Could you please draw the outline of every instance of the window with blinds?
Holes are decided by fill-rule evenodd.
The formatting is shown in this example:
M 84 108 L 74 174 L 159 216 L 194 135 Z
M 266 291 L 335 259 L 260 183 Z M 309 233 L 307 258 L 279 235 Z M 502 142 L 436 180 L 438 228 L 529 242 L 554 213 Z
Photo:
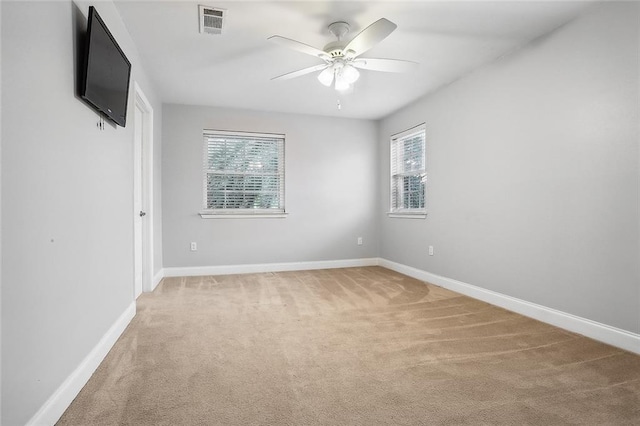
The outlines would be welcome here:
M 427 178 L 426 169 L 425 138 L 425 125 L 423 124 L 395 135 L 391 137 L 390 150 L 391 165 L 390 170 L 391 188 L 390 195 L 391 213 L 411 215 L 415 214 L 422 215 L 426 214 L 425 200 L 426 196 L 426 182 Z
M 284 204 L 284 135 L 206 130 L 204 134 L 204 165 L 203 170 L 204 202 L 204 213 L 213 215 L 220 214 L 281 214 L 285 213 Z

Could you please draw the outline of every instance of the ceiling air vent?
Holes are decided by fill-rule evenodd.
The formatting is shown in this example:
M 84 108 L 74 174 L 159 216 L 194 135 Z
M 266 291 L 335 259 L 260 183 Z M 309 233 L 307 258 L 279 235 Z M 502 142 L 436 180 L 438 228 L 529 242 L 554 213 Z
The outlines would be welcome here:
M 199 5 L 200 25 L 200 33 L 214 34 L 218 35 L 222 33 L 223 25 L 223 19 L 226 12 L 224 9 L 220 9 Z

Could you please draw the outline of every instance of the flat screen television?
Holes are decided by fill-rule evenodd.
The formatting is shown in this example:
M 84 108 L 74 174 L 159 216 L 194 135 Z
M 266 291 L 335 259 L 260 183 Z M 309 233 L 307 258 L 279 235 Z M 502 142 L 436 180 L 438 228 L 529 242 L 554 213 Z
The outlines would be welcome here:
M 91 5 L 89 12 L 85 48 L 84 64 L 80 92 L 81 98 L 118 125 L 125 127 L 127 110 L 131 64 L 119 46 L 95 8 Z

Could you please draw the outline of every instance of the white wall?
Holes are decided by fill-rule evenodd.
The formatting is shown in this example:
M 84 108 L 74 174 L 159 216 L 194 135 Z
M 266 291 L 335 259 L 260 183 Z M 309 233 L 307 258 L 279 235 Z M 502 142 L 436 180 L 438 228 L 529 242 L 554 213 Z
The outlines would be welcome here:
M 382 196 L 379 209 L 381 224 L 381 254 L 383 258 L 636 333 L 640 332 L 639 203 L 638 3 L 612 3 L 597 6 L 559 30 L 381 121 L 379 143 Z M 392 219 L 382 215 L 388 207 L 389 135 L 426 121 L 428 168 L 428 217 L 424 220 Z M 435 256 L 427 256 L 427 245 L 435 246 Z
M 163 234 L 165 267 L 209 266 L 350 259 L 376 256 L 378 236 L 373 212 L 377 204 L 377 159 L 376 126 L 372 121 L 343 119 L 166 104 L 163 108 Z M 198 214 L 202 207 L 202 175 L 203 129 L 212 129 L 279 133 L 285 133 L 285 190 L 287 219 L 202 219 Z M 188 247 L 192 241 L 198 243 L 198 252 L 191 252 Z M 357 236 L 363 237 L 364 245 L 356 246 Z
M 0 112 L 0 385 L 2 382 L 2 308 L 2 218 L 2 178 L 2 159 L 1 155 L 2 147 L 1 139 L 2 131 L 2 115 Z M 0 1 L 0 49 L 1 47 L 2 21 L 2 4 Z M 2 407 L 1 384 L 0 387 L 0 425 L 2 421 Z M 0 82 L 2 81 L 2 76 L 1 57 L 0 60 Z M 0 99 L 2 99 L 2 85 L 0 84 Z
M 158 115 L 162 110 L 153 88 L 140 66 L 139 56 L 112 2 L 2 2 L 2 265 L 2 425 L 24 425 L 81 363 L 111 326 L 133 304 L 133 191 L 133 122 L 131 98 L 127 128 L 107 124 L 104 131 L 97 130 L 98 115 L 75 95 L 79 39 L 85 29 L 89 4 L 94 4 L 133 64 L 132 80 L 138 81 Z M 160 138 L 160 119 L 157 115 L 156 147 Z
M 154 276 L 161 276 L 161 272 L 163 268 L 163 251 L 162 228 L 162 145 L 162 123 L 163 119 L 162 110 L 162 106 L 159 102 L 154 104 L 154 120 L 153 169 L 153 228 L 152 232 L 153 236 L 153 272 Z

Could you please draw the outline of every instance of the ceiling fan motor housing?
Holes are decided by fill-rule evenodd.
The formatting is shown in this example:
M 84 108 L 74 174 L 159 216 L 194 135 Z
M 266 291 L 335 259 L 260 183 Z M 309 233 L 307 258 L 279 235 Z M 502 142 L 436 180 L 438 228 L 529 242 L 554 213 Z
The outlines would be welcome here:
M 344 36 L 349 33 L 350 29 L 350 25 L 346 22 L 342 21 L 331 23 L 328 27 L 329 31 L 338 39 L 335 41 L 331 42 L 324 46 L 323 50 L 332 58 L 338 58 L 342 57 L 347 56 L 347 52 L 344 51 L 344 47 L 347 45 L 342 40 Z
M 344 42 L 338 41 L 333 41 L 324 46 L 323 50 L 327 53 L 330 57 L 335 58 L 344 56 L 344 52 L 343 50 L 345 46 Z

